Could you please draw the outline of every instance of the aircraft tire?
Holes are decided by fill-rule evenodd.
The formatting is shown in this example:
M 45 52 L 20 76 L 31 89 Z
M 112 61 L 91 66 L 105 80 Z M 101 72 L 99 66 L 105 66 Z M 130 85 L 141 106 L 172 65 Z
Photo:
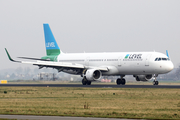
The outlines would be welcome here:
M 157 81 L 153 81 L 153 85 L 158 85 L 160 83 Z
M 82 85 L 86 85 L 87 83 L 88 82 L 83 79 L 82 81 Z
M 120 81 L 122 81 L 122 85 L 125 85 L 126 84 L 126 80 L 124 78 Z
M 158 85 L 160 83 L 157 81 L 155 81 L 155 84 Z
M 87 81 L 87 85 L 91 85 L 91 81 Z
M 117 85 L 120 85 L 121 83 L 121 79 L 118 78 L 116 81 Z

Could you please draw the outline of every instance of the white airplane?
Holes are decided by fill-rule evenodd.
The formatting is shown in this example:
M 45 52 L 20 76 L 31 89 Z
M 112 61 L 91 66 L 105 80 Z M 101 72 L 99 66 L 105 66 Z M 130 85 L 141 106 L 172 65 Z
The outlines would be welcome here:
M 93 81 L 99 81 L 102 75 L 103 76 L 119 76 L 121 77 L 116 80 L 117 85 L 125 85 L 126 81 L 124 78 L 125 75 L 133 75 L 137 81 L 149 81 L 153 79 L 153 85 L 158 85 L 159 82 L 155 78 L 160 74 L 164 74 L 169 72 L 173 70 L 174 66 L 172 62 L 170 61 L 169 56 L 167 50 L 166 53 L 167 55 L 157 52 L 120 52 L 98 53 L 66 53 L 66 54 L 61 51 L 53 35 L 49 26 L 49 24 L 43 24 L 44 28 L 45 41 L 46 51 L 47 55 L 41 58 L 42 59 L 23 57 L 18 57 L 21 58 L 25 59 L 38 60 L 36 61 L 17 61 L 12 59 L 9 54 L 6 48 L 5 49 L 10 61 L 29 64 L 39 66 L 39 69 L 46 67 L 57 69 L 60 72 L 64 72 L 77 75 L 81 75 L 82 78 L 83 76 L 82 83 L 84 85 L 91 85 L 92 80 Z

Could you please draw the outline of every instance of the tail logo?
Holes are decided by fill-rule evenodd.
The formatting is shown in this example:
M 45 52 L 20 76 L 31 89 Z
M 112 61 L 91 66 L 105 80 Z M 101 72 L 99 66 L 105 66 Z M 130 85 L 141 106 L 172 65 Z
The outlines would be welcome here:
M 55 43 L 53 42 L 50 42 L 46 43 L 46 45 L 47 48 L 51 47 L 55 47 Z

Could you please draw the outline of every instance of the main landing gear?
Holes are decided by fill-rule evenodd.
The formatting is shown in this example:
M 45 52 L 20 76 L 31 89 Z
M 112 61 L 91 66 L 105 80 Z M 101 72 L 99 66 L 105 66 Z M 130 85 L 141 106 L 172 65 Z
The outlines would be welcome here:
M 82 80 L 82 85 L 91 85 L 91 81 L 89 81 L 84 78 Z
M 125 76 L 121 76 L 121 78 L 118 78 L 116 82 L 118 86 L 119 85 L 125 85 L 126 81 L 123 77 Z

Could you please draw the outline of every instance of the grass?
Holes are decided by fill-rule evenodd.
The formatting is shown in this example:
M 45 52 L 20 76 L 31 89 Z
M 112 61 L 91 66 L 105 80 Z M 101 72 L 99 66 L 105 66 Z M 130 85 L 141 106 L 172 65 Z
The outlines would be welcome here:
M 180 119 L 180 93 L 179 89 L 155 89 L 149 88 L 151 89 L 137 88 L 72 88 L 50 87 L 0 87 L 0 114 L 11 114 L 34 115 L 46 115 L 69 116 L 99 117 L 120 118 L 131 118 L 154 119 Z M 5 95 L 4 91 L 8 91 Z
M 16 119 L 12 119 L 0 118 L 0 120 L 18 120 Z

